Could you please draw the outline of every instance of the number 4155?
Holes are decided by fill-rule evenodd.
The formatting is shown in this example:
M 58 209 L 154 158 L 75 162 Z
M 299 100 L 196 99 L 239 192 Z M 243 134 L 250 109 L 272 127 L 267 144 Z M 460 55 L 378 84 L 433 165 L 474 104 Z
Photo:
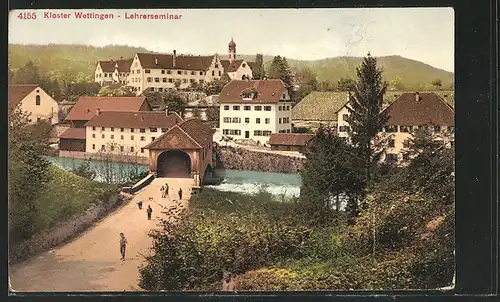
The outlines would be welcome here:
M 19 19 L 36 19 L 37 17 L 36 13 L 34 12 L 28 13 L 30 12 L 21 12 L 23 13 L 19 13 L 18 16 Z

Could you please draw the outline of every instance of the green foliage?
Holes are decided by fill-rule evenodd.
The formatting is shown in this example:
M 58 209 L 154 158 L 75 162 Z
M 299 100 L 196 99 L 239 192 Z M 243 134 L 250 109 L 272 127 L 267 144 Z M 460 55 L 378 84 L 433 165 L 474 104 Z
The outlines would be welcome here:
M 358 78 L 356 83 L 352 88 L 352 93 L 349 94 L 349 104 L 348 108 L 349 114 L 347 121 L 350 127 L 349 136 L 352 143 L 356 148 L 363 159 L 367 184 L 370 184 L 371 171 L 380 154 L 372 142 L 376 135 L 380 133 L 388 120 L 388 115 L 386 111 L 382 112 L 387 84 L 382 81 L 382 69 L 377 67 L 377 60 L 369 54 L 363 60 L 362 64 L 357 69 L 357 74 Z
M 225 76 L 223 80 L 223 78 L 219 79 L 216 79 L 206 83 L 203 90 L 207 96 L 219 94 L 222 90 L 225 85 L 229 82 L 227 78 Z
M 292 74 L 291 69 L 286 58 L 278 55 L 274 57 L 270 67 L 268 69 L 267 73 L 270 79 L 281 79 L 283 82 L 290 95 L 292 95 L 293 82 L 293 78 Z
M 333 129 L 325 128 L 321 127 L 317 132 L 315 137 L 310 141 L 308 149 L 305 153 L 307 161 L 301 172 L 302 179 L 301 200 L 311 206 L 311 214 L 320 215 L 318 218 L 325 217 L 325 211 L 328 212 L 332 207 L 333 200 L 336 199 L 336 207 L 338 212 L 340 206 L 339 199 L 339 195 L 351 195 L 360 194 L 364 186 L 362 163 L 354 148 L 349 145 L 346 141 L 338 136 Z
M 114 87 L 107 86 L 103 86 L 98 92 L 98 96 L 103 96 L 128 97 L 135 96 L 135 94 L 131 89 L 130 87 L 126 86 L 122 86 L 114 88 Z
M 341 77 L 337 84 L 337 90 L 342 91 L 349 91 L 353 89 L 355 85 L 355 81 L 350 78 L 345 78 Z
M 207 108 L 205 112 L 208 121 L 219 121 L 220 117 L 220 112 L 219 108 L 214 106 L 211 106 Z
M 441 88 L 442 84 L 442 83 L 441 79 L 435 79 L 430 83 L 437 89 L 435 90 L 439 90 Z
M 302 68 L 304 69 L 298 71 L 296 76 L 296 80 L 299 84 L 299 86 L 298 90 L 296 94 L 296 100 L 300 100 L 304 97 L 306 96 L 313 91 L 314 91 L 318 90 L 318 82 L 316 78 L 316 74 L 309 68 Z
M 389 84 L 390 90 L 402 91 L 406 89 L 406 88 L 403 82 L 400 77 L 396 77 L 390 81 Z
M 262 54 L 257 54 L 255 58 L 255 63 L 252 70 L 253 75 L 253 79 L 259 80 L 264 79 L 265 75 L 264 63 Z

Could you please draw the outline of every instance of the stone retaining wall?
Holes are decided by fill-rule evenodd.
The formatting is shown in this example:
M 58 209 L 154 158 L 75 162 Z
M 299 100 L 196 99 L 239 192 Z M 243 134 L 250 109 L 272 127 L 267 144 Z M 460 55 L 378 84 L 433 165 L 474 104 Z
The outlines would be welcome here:
M 66 242 L 73 238 L 87 229 L 104 216 L 130 199 L 130 196 L 122 193 L 115 193 L 107 198 L 107 200 L 102 200 L 82 214 L 71 218 L 66 221 L 49 230 L 43 231 L 36 235 L 32 238 L 14 246 L 9 247 L 9 259 L 12 264 L 25 260 L 39 253 Z
M 254 151 L 241 148 L 237 148 L 229 146 L 218 146 L 214 149 L 216 156 L 216 168 L 227 169 L 246 170 L 266 172 L 291 173 L 296 173 L 301 170 L 306 160 L 305 158 L 300 158 L 277 154 Z

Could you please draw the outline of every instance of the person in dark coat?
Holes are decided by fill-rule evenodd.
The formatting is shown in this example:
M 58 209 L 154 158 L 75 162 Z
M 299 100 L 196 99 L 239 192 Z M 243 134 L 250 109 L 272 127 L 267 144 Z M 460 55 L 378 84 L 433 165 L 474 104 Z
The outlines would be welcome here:
M 120 246 L 121 260 L 125 260 L 125 254 L 126 248 L 127 242 L 128 244 L 126 237 L 125 239 L 124 233 L 120 233 Z
M 182 189 L 180 188 L 178 192 L 179 198 L 179 200 L 182 200 Z
M 168 196 L 169 192 L 169 186 L 167 182 L 165 185 L 165 195 Z
M 148 220 L 151 220 L 152 210 L 151 206 L 149 205 L 148 204 L 147 213 Z
M 138 201 L 137 204 L 139 209 L 142 209 L 142 206 L 143 202 L 142 201 Z

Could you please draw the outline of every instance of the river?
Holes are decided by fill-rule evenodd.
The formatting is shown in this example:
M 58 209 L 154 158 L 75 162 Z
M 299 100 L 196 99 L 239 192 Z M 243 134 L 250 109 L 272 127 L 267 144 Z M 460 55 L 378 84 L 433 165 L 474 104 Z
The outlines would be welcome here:
M 227 169 L 225 170 L 215 170 L 216 177 L 222 177 L 223 180 L 221 184 L 205 187 L 223 191 L 227 191 L 251 194 L 259 192 L 259 190 L 263 190 L 276 196 L 298 197 L 300 193 L 301 178 L 298 173 L 280 173 L 232 170 Z M 146 172 L 148 169 L 147 165 L 139 164 L 135 165 L 124 163 L 110 163 L 114 178 L 118 181 L 124 180 L 132 171 L 139 172 Z M 46 159 L 59 168 L 69 171 L 76 168 L 85 161 L 81 159 L 77 159 L 56 157 L 46 157 Z M 105 177 L 101 171 L 103 171 L 103 162 L 92 160 L 89 164 L 90 169 L 96 173 L 96 180 L 100 181 L 104 181 Z

